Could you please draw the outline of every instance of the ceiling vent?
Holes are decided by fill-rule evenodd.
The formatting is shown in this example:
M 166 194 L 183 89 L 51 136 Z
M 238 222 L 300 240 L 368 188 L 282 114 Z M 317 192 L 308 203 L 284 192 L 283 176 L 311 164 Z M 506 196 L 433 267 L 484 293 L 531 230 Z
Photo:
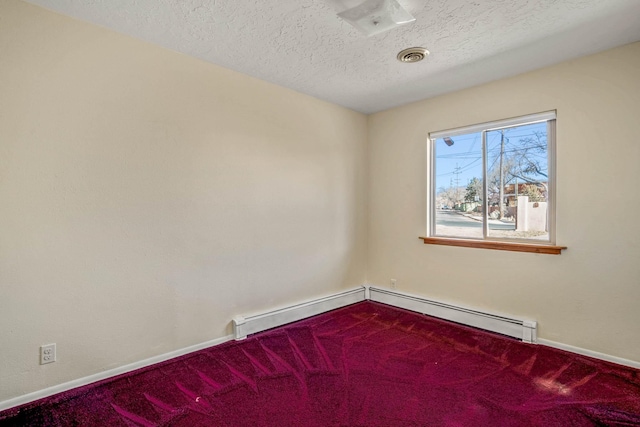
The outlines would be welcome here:
M 420 47 L 412 47 L 403 50 L 397 54 L 397 58 L 400 62 L 411 63 L 422 61 L 430 53 L 427 49 Z

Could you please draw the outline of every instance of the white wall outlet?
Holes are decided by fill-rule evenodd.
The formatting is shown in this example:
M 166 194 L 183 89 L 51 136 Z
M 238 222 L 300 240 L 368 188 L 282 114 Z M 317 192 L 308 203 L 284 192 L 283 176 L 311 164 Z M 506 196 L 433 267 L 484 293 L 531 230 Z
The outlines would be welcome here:
M 391 289 L 396 289 L 396 279 L 391 279 L 390 284 Z
M 40 365 L 56 362 L 56 344 L 54 343 L 52 344 L 42 345 L 40 348 Z

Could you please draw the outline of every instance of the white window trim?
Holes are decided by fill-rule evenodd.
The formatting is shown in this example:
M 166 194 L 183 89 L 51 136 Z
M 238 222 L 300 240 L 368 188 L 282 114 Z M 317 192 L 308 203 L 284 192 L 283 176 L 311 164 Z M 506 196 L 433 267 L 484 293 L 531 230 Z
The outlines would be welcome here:
M 518 246 L 531 247 L 533 250 L 522 250 L 528 252 L 553 253 L 536 251 L 535 247 L 546 246 L 556 248 L 558 253 L 567 247 L 555 246 L 556 242 L 556 129 L 555 122 L 557 115 L 555 110 L 539 113 L 472 125 L 453 129 L 438 131 L 429 133 L 427 156 L 427 237 L 423 239 L 425 243 L 448 244 L 453 241 L 455 246 L 474 246 L 474 243 L 479 243 L 475 246 L 494 249 L 517 250 L 511 248 Z M 532 239 L 501 238 L 488 236 L 487 229 L 487 214 L 484 208 L 483 239 L 461 238 L 446 236 L 436 236 L 435 231 L 435 182 L 435 169 L 434 165 L 435 155 L 435 140 L 439 138 L 458 136 L 470 133 L 483 132 L 483 138 L 485 132 L 508 127 L 519 126 L 547 121 L 548 166 L 549 206 L 548 212 L 549 236 L 549 241 L 539 241 Z M 483 176 L 486 175 L 486 159 L 483 159 Z
M 443 130 L 429 133 L 429 138 L 433 140 L 447 136 L 457 136 L 470 133 L 480 132 L 484 130 L 489 131 L 502 128 L 535 123 L 556 119 L 556 110 L 517 117 L 507 119 L 476 124 L 447 130 Z

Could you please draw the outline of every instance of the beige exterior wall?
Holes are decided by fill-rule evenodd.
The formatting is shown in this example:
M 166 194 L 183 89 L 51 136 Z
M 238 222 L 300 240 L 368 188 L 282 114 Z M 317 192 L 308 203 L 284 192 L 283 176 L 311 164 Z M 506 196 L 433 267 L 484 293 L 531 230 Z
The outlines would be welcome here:
M 262 310 L 360 285 L 366 280 L 366 119 L 364 115 L 14 0 L 0 2 L 0 401 L 230 334 L 231 316 Z M 39 345 L 57 342 L 58 363 L 39 366 Z
M 640 362 L 640 199 L 637 195 L 640 179 L 640 42 L 630 45 L 537 71 L 383 112 L 369 117 L 370 180 L 369 185 L 369 234 L 368 279 L 373 284 L 387 287 L 391 278 L 396 278 L 398 289 L 431 298 L 495 312 L 531 318 L 539 321 L 539 334 L 542 338 Z M 426 234 L 426 140 L 429 132 L 556 109 L 557 113 L 557 243 L 569 248 L 559 256 L 425 245 L 417 238 Z

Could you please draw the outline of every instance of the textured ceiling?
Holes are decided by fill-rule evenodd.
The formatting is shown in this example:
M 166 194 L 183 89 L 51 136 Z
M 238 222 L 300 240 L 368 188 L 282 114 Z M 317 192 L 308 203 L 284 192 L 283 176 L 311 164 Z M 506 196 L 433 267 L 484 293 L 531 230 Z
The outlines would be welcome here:
M 28 0 L 31 3 L 199 58 L 207 61 L 365 113 L 370 113 L 531 70 L 569 59 L 640 40 L 640 0 L 397 0 L 417 18 L 417 22 L 368 38 L 335 15 L 359 0 Z M 424 46 L 432 53 L 423 63 L 405 64 L 396 61 L 398 51 L 411 46 Z

